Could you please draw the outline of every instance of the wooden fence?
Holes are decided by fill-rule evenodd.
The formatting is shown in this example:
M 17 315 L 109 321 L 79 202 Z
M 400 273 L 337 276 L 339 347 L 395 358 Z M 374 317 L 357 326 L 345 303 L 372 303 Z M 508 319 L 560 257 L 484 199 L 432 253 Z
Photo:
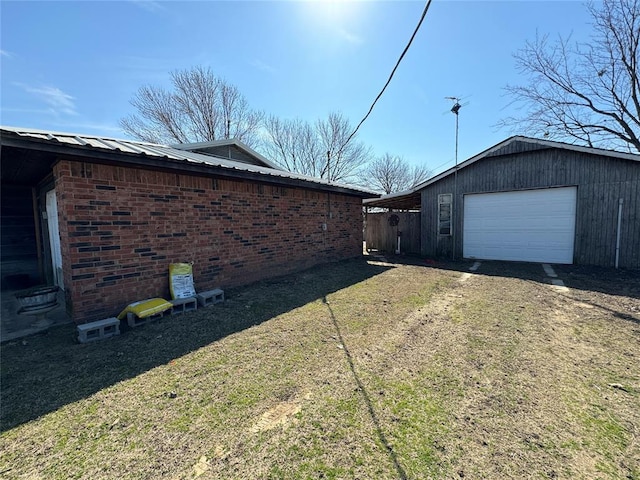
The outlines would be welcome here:
M 397 235 L 400 231 L 400 252 L 410 254 L 421 254 L 421 221 L 420 212 L 385 212 L 383 213 L 368 213 L 366 217 L 365 234 L 366 248 L 370 250 L 376 250 L 388 252 L 395 252 L 397 247 Z M 397 226 L 393 224 L 395 219 L 397 219 Z M 396 216 L 393 220 L 391 216 Z

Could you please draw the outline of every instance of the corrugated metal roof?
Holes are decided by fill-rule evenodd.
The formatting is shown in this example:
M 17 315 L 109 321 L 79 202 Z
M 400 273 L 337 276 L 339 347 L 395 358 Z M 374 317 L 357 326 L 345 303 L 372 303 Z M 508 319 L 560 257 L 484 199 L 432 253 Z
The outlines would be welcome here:
M 610 150 L 582 146 L 522 136 L 513 136 L 495 145 L 451 168 L 430 178 L 409 190 L 388 195 L 383 195 L 379 198 L 367 199 L 363 201 L 365 206 L 385 208 L 414 209 L 416 204 L 416 194 L 426 187 L 478 161 L 488 157 L 510 153 L 518 153 L 528 150 L 521 145 L 528 145 L 529 149 L 542 148 L 553 148 L 569 150 L 590 154 L 635 161 L 640 162 L 640 155 Z
M 329 182 L 325 180 L 292 172 L 253 165 L 216 156 L 202 154 L 178 149 L 165 145 L 144 142 L 78 134 L 0 126 L 0 131 L 3 135 L 7 133 L 15 134 L 21 137 L 49 142 L 54 142 L 85 150 L 89 148 L 120 153 L 180 161 L 238 171 L 242 171 L 260 174 L 266 177 L 276 177 L 296 180 L 324 186 L 344 189 L 367 194 L 366 196 L 379 196 L 379 193 L 359 187 L 345 184 Z
M 521 136 L 513 136 L 493 146 L 453 167 L 429 179 L 415 187 L 411 191 L 417 191 L 429 185 L 434 183 L 447 176 L 478 161 L 488 157 L 509 153 L 520 153 L 528 150 L 519 146 L 528 144 L 532 146 L 544 148 L 552 148 L 568 150 L 595 155 L 599 155 L 607 157 L 636 161 L 640 161 L 640 155 L 616 151 L 576 145 L 553 141 Z M 515 147 L 510 149 L 507 147 Z
M 384 195 L 379 198 L 364 199 L 363 203 L 365 207 L 388 208 L 400 210 L 421 210 L 421 193 L 418 191 L 405 191 L 392 194 Z

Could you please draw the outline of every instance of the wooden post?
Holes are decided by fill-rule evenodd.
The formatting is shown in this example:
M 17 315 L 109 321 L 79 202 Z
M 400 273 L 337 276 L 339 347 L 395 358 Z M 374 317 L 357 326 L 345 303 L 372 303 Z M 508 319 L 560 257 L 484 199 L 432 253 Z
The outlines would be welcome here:
M 40 213 L 38 208 L 37 195 L 37 190 L 34 186 L 32 189 L 32 205 L 34 220 L 35 231 L 36 239 L 36 243 L 38 266 L 38 270 L 40 278 L 40 282 L 44 280 L 44 268 L 42 256 L 41 230 L 40 227 Z

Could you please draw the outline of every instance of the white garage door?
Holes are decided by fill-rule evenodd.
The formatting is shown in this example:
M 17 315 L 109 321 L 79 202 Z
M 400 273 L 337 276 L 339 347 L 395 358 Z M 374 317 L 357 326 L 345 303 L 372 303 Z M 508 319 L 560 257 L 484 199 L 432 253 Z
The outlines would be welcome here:
M 465 258 L 573 264 L 576 203 L 576 187 L 571 187 L 536 190 L 464 195 L 463 253 Z

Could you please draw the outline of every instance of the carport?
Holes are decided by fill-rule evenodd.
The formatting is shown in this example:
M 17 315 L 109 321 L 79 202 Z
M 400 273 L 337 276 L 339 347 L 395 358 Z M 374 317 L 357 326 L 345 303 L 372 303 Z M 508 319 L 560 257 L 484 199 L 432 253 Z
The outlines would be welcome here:
M 410 191 L 385 196 L 378 199 L 367 199 L 363 201 L 366 213 L 365 226 L 365 239 L 367 250 L 375 250 L 408 254 L 421 254 L 421 218 L 420 214 L 421 202 L 421 196 L 419 192 Z

